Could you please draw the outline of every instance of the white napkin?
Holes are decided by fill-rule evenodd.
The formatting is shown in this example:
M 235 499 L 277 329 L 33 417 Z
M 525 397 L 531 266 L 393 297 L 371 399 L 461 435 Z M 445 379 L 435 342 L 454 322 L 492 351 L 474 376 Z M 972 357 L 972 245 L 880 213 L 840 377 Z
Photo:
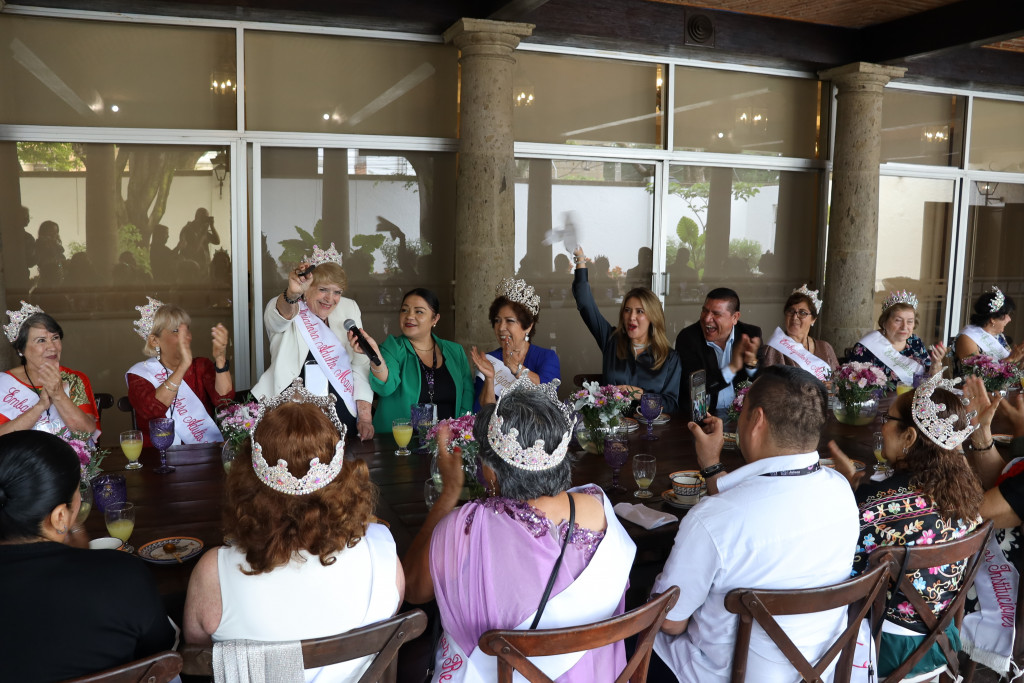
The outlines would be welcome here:
M 884 481 L 889 478 L 893 474 L 891 472 L 881 471 L 876 470 L 870 477 L 870 480 L 878 482 Z
M 635 504 L 623 503 L 615 504 L 614 509 L 617 515 L 627 520 L 635 523 L 648 530 L 678 521 L 678 517 L 669 513 L 658 511 L 641 503 Z

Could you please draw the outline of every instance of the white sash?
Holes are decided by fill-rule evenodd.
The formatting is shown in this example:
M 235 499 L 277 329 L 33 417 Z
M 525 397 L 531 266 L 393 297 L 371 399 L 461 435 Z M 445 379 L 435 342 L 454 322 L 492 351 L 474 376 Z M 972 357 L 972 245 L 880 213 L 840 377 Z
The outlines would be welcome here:
M 177 398 L 172 404 L 175 414 L 169 416 L 174 419 L 175 431 L 174 445 L 222 442 L 224 439 L 214 420 L 208 413 L 203 403 L 184 379 L 178 389 Z M 133 374 L 147 380 L 157 389 L 172 373 L 154 358 L 134 364 L 126 374 Z
M 494 378 L 493 382 L 495 398 L 500 397 L 505 389 L 509 387 L 517 380 L 502 360 L 485 353 L 485 358 L 492 364 L 494 371 Z M 482 380 L 487 380 L 482 372 L 478 371 L 476 376 Z
M 39 395 L 7 373 L 0 373 L 0 412 L 10 420 L 15 420 L 39 402 Z M 66 426 L 57 411 L 44 411 L 31 429 L 56 434 Z M 64 382 L 64 392 L 70 395 L 69 386 Z
M 824 361 L 813 354 L 802 345 L 786 334 L 778 326 L 767 344 L 794 362 L 801 368 L 813 374 L 820 380 L 825 381 L 832 368 Z
M 294 320 L 297 327 L 321 370 L 328 379 L 338 395 L 343 400 L 351 415 L 356 415 L 357 411 L 355 403 L 353 377 L 348 354 L 344 346 L 335 333 L 324 322 L 311 312 L 304 301 L 299 301 L 299 311 Z
M 575 581 L 547 603 L 537 629 L 546 629 L 589 624 L 612 617 L 622 597 L 636 551 L 635 545 L 617 519 L 608 498 L 604 497 L 604 509 L 607 522 L 606 534 L 588 565 Z M 464 680 L 472 682 L 494 683 L 497 679 L 497 659 L 475 647 L 469 657 L 446 631 L 440 640 L 436 654 L 433 683 Z M 531 662 L 554 681 L 578 663 L 586 651 L 530 658 Z M 535 610 L 513 630 L 528 630 L 536 614 Z M 523 677 L 516 672 L 513 680 L 524 681 Z M 569 491 L 580 491 L 583 487 L 577 487 Z
M 914 376 L 925 371 L 922 365 L 913 359 L 903 355 L 895 350 L 892 345 L 877 329 L 862 338 L 859 343 L 870 351 L 884 364 L 897 375 L 901 382 L 905 384 L 913 384 Z
M 968 325 L 961 330 L 960 334 L 965 335 L 977 344 L 981 352 L 994 358 L 999 361 L 1008 356 L 1010 352 L 1001 344 L 997 338 L 980 327 L 973 325 Z

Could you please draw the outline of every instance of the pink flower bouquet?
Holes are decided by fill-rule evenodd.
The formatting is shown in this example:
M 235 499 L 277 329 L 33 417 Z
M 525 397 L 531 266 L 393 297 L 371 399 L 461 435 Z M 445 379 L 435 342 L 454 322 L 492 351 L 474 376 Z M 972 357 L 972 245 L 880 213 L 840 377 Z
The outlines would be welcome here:
M 998 360 L 986 354 L 976 354 L 961 361 L 963 375 L 974 375 L 981 378 L 988 392 L 997 392 L 1005 390 L 1011 385 L 1019 381 L 1022 376 L 1020 368 L 1015 364 L 1002 360 Z

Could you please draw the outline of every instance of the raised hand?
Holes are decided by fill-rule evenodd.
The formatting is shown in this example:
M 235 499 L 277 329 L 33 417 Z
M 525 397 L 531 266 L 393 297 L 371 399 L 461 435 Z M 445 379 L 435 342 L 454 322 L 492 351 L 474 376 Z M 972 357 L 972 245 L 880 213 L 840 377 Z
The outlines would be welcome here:
M 191 348 L 191 336 L 189 333 L 189 326 L 183 322 L 178 329 L 178 346 L 181 358 L 180 367 L 188 368 L 191 364 L 193 360 L 193 356 Z
M 212 347 L 212 356 L 217 366 L 222 367 L 226 361 L 226 352 L 228 343 L 229 335 L 227 328 L 223 324 L 219 323 L 211 329 Z
M 63 384 L 61 378 L 59 364 L 57 360 L 45 360 L 40 366 L 38 380 L 42 388 L 52 397 L 57 395 L 63 392 Z
M 701 424 L 690 421 L 687 426 L 693 436 L 699 465 L 703 469 L 719 462 L 721 453 L 724 443 L 724 430 L 722 420 L 710 414 Z
M 494 376 L 494 366 L 476 346 L 472 346 L 470 354 L 470 359 L 477 370 L 483 374 L 486 380 L 493 380 Z
M 439 426 L 437 435 L 438 443 L 438 467 L 443 483 L 443 493 L 454 491 L 461 492 L 464 482 L 464 473 L 460 448 L 456 448 L 450 451 L 448 447 L 450 436 L 450 429 L 447 424 Z
M 307 270 L 310 265 L 306 262 L 301 262 L 297 268 L 290 271 L 287 289 L 288 298 L 294 300 L 305 294 L 312 280 L 313 276 L 312 272 L 300 276 L 300 274 Z

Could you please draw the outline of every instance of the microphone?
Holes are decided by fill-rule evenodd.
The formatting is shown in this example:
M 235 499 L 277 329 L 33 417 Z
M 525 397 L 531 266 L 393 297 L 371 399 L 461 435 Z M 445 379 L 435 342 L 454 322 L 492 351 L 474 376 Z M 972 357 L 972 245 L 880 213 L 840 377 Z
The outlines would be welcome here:
M 353 332 L 360 347 L 374 365 L 381 366 L 381 360 L 358 327 L 353 319 L 346 319 L 343 324 L 346 331 Z

